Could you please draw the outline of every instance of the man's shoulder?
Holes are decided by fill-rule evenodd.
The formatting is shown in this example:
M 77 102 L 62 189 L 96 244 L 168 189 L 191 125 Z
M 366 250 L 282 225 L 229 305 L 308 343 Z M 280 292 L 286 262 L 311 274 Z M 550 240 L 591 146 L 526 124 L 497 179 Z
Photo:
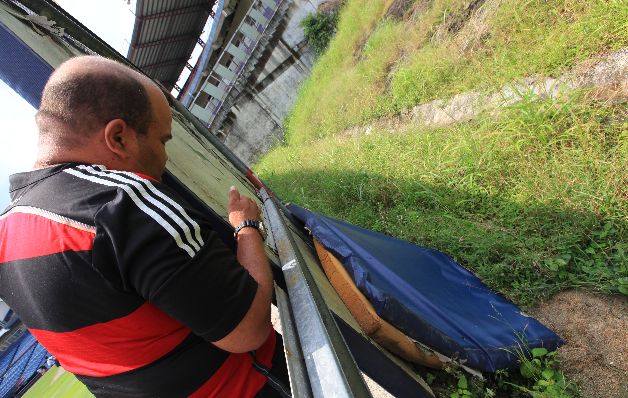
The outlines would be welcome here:
M 141 184 L 159 182 L 141 173 L 108 169 L 101 165 L 74 165 L 63 170 L 65 174 L 71 175 L 76 179 L 85 182 L 94 187 L 99 187 L 122 188 L 126 186 L 136 187 Z
M 138 172 L 123 171 L 107 169 L 103 166 L 90 165 L 92 166 L 80 165 L 64 171 L 78 179 L 93 185 L 94 189 L 116 190 L 117 197 L 112 200 L 111 206 L 128 205 L 144 212 L 154 209 L 160 213 L 185 213 L 188 206 L 184 200 L 166 185 L 151 177 Z
M 163 183 L 139 173 L 124 171 L 109 170 L 92 166 L 80 166 L 75 170 L 71 171 L 75 176 L 100 184 L 117 188 L 119 192 L 115 199 L 103 206 L 96 216 L 96 226 L 104 226 L 130 236 L 152 236 L 153 240 L 160 235 L 166 239 L 159 240 L 164 244 L 169 241 L 185 251 L 191 258 L 200 251 L 204 244 L 203 231 L 207 229 L 209 225 L 205 217 L 194 209 L 175 192 Z M 119 226 L 124 225 L 124 230 Z
M 165 185 L 159 181 L 147 175 L 137 172 L 114 170 L 98 165 L 77 165 L 63 171 L 79 180 L 85 182 L 94 189 L 115 190 L 125 194 L 132 199 L 138 198 L 148 200 L 149 197 L 159 197 L 166 201 L 173 201 L 182 202 L 182 200 Z
M 105 204 L 114 199 L 117 194 L 117 187 L 98 185 L 82 178 L 78 178 L 73 174 L 82 166 L 75 164 L 62 164 L 51 167 L 17 174 L 11 176 L 11 201 L 7 210 L 17 207 L 34 209 L 40 211 L 44 211 L 89 225 L 93 225 L 94 214 Z
M 71 218 L 77 218 L 88 224 L 92 224 L 99 211 L 105 207 L 119 210 L 127 208 L 128 212 L 138 212 L 157 216 L 152 218 L 166 217 L 173 214 L 185 217 L 190 210 L 183 199 L 161 182 L 140 173 L 107 169 L 103 165 L 65 164 L 44 169 L 21 173 L 11 177 L 12 201 L 9 208 L 16 206 L 27 206 L 42 209 Z

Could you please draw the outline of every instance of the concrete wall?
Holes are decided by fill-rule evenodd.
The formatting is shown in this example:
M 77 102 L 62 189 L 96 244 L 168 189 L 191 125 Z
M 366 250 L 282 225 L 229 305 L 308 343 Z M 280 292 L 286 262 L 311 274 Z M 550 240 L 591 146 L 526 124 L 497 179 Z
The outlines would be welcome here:
M 223 135 L 225 144 L 248 165 L 254 163 L 274 145 L 283 140 L 282 122 L 294 104 L 299 86 L 309 74 L 316 55 L 306 44 L 303 31 L 299 24 L 302 19 L 309 14 L 315 12 L 317 8 L 324 0 L 294 0 L 289 8 L 285 19 L 275 38 L 271 42 L 267 59 L 263 65 L 259 65 L 245 91 L 235 103 L 231 110 L 227 119 L 219 130 L 218 136 Z

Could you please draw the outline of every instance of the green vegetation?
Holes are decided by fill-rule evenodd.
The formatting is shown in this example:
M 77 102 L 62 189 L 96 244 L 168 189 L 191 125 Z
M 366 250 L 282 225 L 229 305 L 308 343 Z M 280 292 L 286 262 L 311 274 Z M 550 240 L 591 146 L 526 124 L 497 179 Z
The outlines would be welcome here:
M 327 47 L 335 32 L 338 16 L 336 12 L 328 13 L 318 11 L 305 17 L 301 22 L 305 37 L 308 43 L 318 54 L 322 54 Z
M 30 388 L 24 396 L 24 398 L 40 398 L 44 397 L 49 398 L 93 398 L 93 396 L 82 383 L 79 382 L 73 374 L 67 372 L 60 367 L 54 366 L 49 370 L 36 382 L 34 386 Z
M 418 103 L 437 98 L 444 98 L 469 89 L 488 91 L 525 76 L 554 76 L 570 68 L 577 62 L 598 53 L 628 46 L 628 3 L 624 0 L 500 0 L 414 0 L 400 21 L 384 17 L 391 0 L 348 0 L 340 15 L 337 32 L 328 50 L 317 62 L 308 81 L 302 87 L 296 105 L 286 124 L 286 141 L 290 144 L 298 144 L 333 135 L 349 126 L 365 123 L 376 117 L 396 114 Z M 465 24 L 471 12 L 473 23 Z
M 567 382 L 563 373 L 558 369 L 558 365 L 556 359 L 556 352 L 549 352 L 544 348 L 533 348 L 529 354 L 520 353 L 519 357 L 521 361 L 520 372 L 523 377 L 533 381 L 532 390 L 521 387 L 519 388 L 528 393 L 534 398 L 541 398 L 545 396 L 557 398 L 568 398 L 572 396 L 569 392 L 571 386 Z
M 426 372 L 426 379 L 433 388 L 437 396 L 452 398 L 472 398 L 476 397 L 489 398 L 503 397 L 516 398 L 530 397 L 535 398 L 569 398 L 578 395 L 577 387 L 566 379 L 563 373 L 559 368 L 559 364 L 556 358 L 556 352 L 549 352 L 544 348 L 536 348 L 528 351 L 524 344 L 515 354 L 520 358 L 521 364 L 519 368 L 511 371 L 502 370 L 488 375 L 484 380 L 469 377 L 459 370 L 454 370 L 452 375 L 448 375 L 444 372 Z
M 603 102 L 593 93 L 580 90 L 552 101 L 527 93 L 522 101 L 495 114 L 484 113 L 472 121 L 442 128 L 404 127 L 389 131 L 373 120 L 398 115 L 425 101 L 447 98 L 468 90 L 488 93 L 526 78 L 557 77 L 587 58 L 628 46 L 628 3 L 624 0 L 348 0 L 340 13 L 337 32 L 301 89 L 295 106 L 285 122 L 285 143 L 271 150 L 254 169 L 282 199 L 373 230 L 441 250 L 480 276 L 484 282 L 526 308 L 563 289 L 574 288 L 613 294 L 628 294 L 628 187 L 628 109 L 625 102 Z M 541 349 L 528 352 L 523 344 L 520 370 L 500 371 L 486 379 L 468 378 L 459 370 L 425 373 L 438 397 L 566 397 L 577 395 L 576 387 L 565 380 L 554 354 Z M 369 124 L 360 137 L 342 134 L 347 127 Z
M 477 274 L 488 284 L 521 305 L 531 305 L 563 288 L 574 287 L 609 293 L 625 291 L 628 273 L 626 258 L 627 214 L 628 127 L 626 106 L 622 105 L 602 107 L 580 95 L 560 103 L 532 98 L 503 111 L 500 118 L 486 116 L 472 122 L 441 129 L 403 131 L 393 135 L 379 130 L 358 138 L 340 137 L 319 140 L 300 146 L 292 145 L 276 148 L 257 165 L 256 171 L 282 198 L 361 226 L 444 251 Z

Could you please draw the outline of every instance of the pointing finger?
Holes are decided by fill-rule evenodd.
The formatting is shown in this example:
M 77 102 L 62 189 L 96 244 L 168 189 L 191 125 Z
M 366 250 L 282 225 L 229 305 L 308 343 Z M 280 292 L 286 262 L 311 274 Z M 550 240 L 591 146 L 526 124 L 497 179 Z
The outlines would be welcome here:
M 232 186 L 229 191 L 229 203 L 232 204 L 236 202 L 240 199 L 240 194 L 236 187 L 234 186 Z

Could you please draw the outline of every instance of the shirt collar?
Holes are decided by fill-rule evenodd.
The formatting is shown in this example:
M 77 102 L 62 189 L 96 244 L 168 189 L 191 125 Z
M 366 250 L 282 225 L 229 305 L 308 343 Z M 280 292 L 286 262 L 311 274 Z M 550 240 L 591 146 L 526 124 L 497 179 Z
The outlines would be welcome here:
M 17 173 L 9 176 L 10 185 L 9 190 L 12 202 L 17 192 L 29 186 L 61 172 L 64 170 L 77 164 L 75 163 L 66 163 L 64 164 L 60 164 L 40 169 Z

